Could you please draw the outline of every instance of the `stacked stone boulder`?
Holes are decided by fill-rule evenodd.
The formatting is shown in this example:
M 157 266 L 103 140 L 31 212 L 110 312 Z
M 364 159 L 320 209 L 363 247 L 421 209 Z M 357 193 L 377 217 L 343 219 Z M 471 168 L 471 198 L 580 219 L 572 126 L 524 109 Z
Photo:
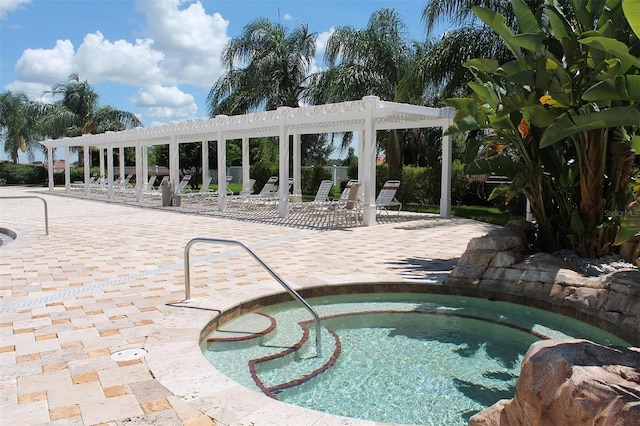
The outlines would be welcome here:
M 603 346 L 585 340 L 569 339 L 539 341 L 532 345 L 523 359 L 520 375 L 517 381 L 515 397 L 510 400 L 502 400 L 469 419 L 469 426 L 555 425 L 638 425 L 640 421 L 640 351 L 628 348 L 615 348 Z
M 631 268 L 619 270 L 606 275 L 596 277 L 583 275 L 571 264 L 546 253 L 527 254 L 530 245 L 531 223 L 517 221 L 496 229 L 484 236 L 472 239 L 468 244 L 467 249 L 444 283 L 452 293 L 509 301 L 547 309 L 588 322 L 615 334 L 635 345 L 640 345 L 640 270 Z

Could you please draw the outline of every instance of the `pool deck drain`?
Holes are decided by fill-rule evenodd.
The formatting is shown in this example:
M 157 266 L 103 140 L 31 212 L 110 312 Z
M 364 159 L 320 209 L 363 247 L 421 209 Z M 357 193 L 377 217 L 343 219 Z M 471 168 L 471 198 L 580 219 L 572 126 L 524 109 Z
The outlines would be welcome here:
M 433 215 L 403 213 L 383 218 L 379 226 L 331 230 L 312 230 L 266 223 L 260 220 L 237 220 L 178 213 L 180 209 L 152 209 L 53 195 L 29 188 L 1 187 L 0 195 L 38 195 L 46 199 L 49 207 L 50 235 L 45 235 L 41 205 L 23 200 L 3 200 L 0 206 L 0 225 L 18 232 L 18 239 L 0 249 L 0 424 L 79 424 L 113 426 L 135 418 L 143 424 L 213 424 L 212 418 L 223 424 L 290 425 L 316 425 L 369 424 L 290 406 L 250 390 L 219 374 L 200 353 L 200 333 L 215 316 L 249 300 L 282 292 L 282 288 L 251 258 L 223 247 L 200 247 L 192 249 L 192 303 L 184 304 L 183 250 L 187 242 L 194 237 L 229 238 L 247 243 L 296 289 L 352 283 L 394 283 L 419 286 L 441 281 L 448 271 L 442 265 L 451 265 L 463 252 L 470 239 L 487 233 L 493 226 L 462 219 L 441 219 Z M 136 359 L 113 359 L 111 355 L 142 349 L 149 353 Z

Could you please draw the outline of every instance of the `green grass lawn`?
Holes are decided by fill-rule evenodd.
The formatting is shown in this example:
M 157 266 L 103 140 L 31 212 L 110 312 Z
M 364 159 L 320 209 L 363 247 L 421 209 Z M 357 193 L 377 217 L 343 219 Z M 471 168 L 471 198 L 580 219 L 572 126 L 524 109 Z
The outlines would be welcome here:
M 462 217 L 493 224 L 504 225 L 512 219 L 524 219 L 524 214 L 518 215 L 509 212 L 501 211 L 499 208 L 491 206 L 475 206 L 455 205 L 451 207 L 451 212 L 453 216 Z M 438 214 L 440 211 L 439 206 L 431 205 L 410 205 L 405 207 L 403 205 L 403 210 L 424 213 L 434 213 Z

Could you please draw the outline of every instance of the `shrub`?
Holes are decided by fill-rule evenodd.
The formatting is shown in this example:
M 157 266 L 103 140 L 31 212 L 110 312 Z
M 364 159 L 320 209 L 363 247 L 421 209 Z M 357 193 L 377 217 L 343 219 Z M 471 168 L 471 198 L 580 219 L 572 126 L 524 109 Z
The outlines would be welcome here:
M 264 185 L 271 176 L 279 176 L 278 168 L 277 164 L 264 161 L 259 162 L 255 163 L 251 166 L 250 174 L 253 180 L 255 178 L 254 191 L 259 192 Z
M 302 182 L 301 189 L 303 195 L 315 195 L 322 180 L 331 179 L 331 173 L 322 167 L 315 167 L 311 166 L 309 167 L 302 167 L 301 172 L 301 178 Z
M 19 164 L 15 164 L 10 162 L 0 163 L 0 178 L 5 179 L 7 184 L 21 184 L 44 185 L 47 178 L 47 172 L 45 168 L 41 166 Z

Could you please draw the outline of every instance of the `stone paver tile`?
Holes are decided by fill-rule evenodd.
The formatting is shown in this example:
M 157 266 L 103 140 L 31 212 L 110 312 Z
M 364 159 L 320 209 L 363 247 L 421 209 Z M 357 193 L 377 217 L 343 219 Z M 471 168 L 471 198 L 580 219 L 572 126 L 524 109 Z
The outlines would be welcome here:
M 142 416 L 144 413 L 136 399 L 133 395 L 125 395 L 116 397 L 99 400 L 86 402 L 80 404 L 80 410 L 84 424 L 96 424 L 101 423 L 138 416 Z
M 47 391 L 42 390 L 44 391 L 39 391 L 31 393 L 23 394 L 18 396 L 18 404 L 25 404 L 37 401 L 42 401 L 47 399 Z
M 100 381 L 103 387 L 109 387 L 124 384 L 128 384 L 145 381 L 151 379 L 151 375 L 146 366 L 146 365 L 138 363 L 138 364 L 116 368 L 112 368 L 100 371 L 98 373 Z
M 51 409 L 49 411 L 49 415 L 52 421 L 56 420 L 67 419 L 74 417 L 78 417 L 80 414 L 80 408 L 76 405 L 71 405 L 69 406 Z
M 36 401 L 32 403 L 11 406 L 8 410 L 3 404 L 0 416 L 2 426 L 3 425 L 35 425 L 46 424 L 50 421 L 47 401 Z
M 111 398 L 124 395 L 131 394 L 132 392 L 129 386 L 130 385 L 115 385 L 117 386 L 106 387 L 102 388 L 104 393 L 107 398 Z
M 140 404 L 142 409 L 146 413 L 150 413 L 169 409 L 171 406 L 169 402 L 168 402 L 166 398 L 160 398 L 162 399 L 152 400 Z
M 71 378 L 67 370 L 60 371 L 56 371 L 37 375 L 31 375 L 18 377 L 18 390 L 19 394 L 31 393 L 43 390 L 49 390 L 58 387 L 71 384 Z
M 72 381 L 74 384 L 78 384 L 92 382 L 97 381 L 99 380 L 98 375 L 96 372 L 91 372 L 87 373 L 81 374 L 74 376 L 72 376 Z
M 35 341 L 27 343 L 20 343 L 16 345 L 16 355 L 18 356 L 36 353 L 49 351 L 56 350 L 60 349 L 60 344 L 58 340 L 51 339 L 47 340 Z
M 106 399 L 101 386 L 98 382 L 91 382 L 89 383 L 84 383 L 58 386 L 47 391 L 47 397 L 49 404 L 49 409 L 58 408 L 70 405 L 70 403 L 75 404 L 79 404 L 87 402 Z
M 131 383 L 129 385 L 131 390 L 141 404 L 152 401 L 163 399 L 171 395 L 171 394 L 159 381 L 155 380 L 148 380 Z

